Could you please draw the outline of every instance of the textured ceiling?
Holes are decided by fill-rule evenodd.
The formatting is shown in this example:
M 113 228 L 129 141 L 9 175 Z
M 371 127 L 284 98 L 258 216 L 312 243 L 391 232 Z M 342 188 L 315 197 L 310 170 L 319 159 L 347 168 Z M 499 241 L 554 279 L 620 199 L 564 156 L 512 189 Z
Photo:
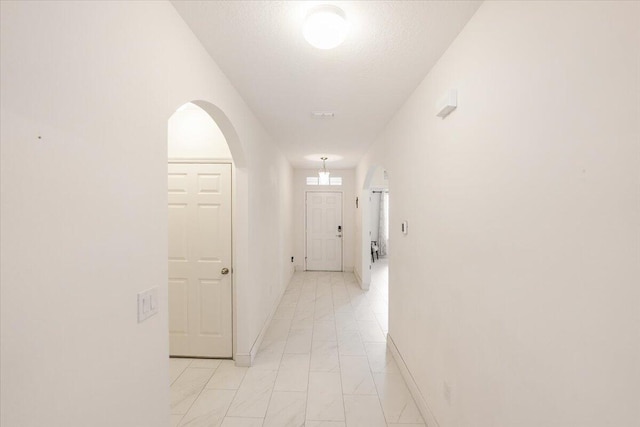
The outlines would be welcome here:
M 331 167 L 354 167 L 368 147 L 450 44 L 479 6 L 480 1 L 359 1 L 329 2 L 297 1 L 176 1 L 172 3 L 295 167 L 316 167 L 318 163 L 304 158 L 311 154 L 331 154 L 343 157 L 331 163 Z M 344 10 L 351 27 L 345 42 L 333 50 L 319 50 L 309 45 L 302 36 L 302 24 L 309 9 L 323 3 L 336 4 Z M 312 111 L 330 111 L 336 113 L 333 119 L 313 119 Z

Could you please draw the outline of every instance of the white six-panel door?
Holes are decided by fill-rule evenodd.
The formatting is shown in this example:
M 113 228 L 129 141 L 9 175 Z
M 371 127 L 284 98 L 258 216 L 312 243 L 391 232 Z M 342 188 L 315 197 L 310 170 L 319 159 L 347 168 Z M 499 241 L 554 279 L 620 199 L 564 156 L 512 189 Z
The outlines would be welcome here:
M 226 358 L 232 356 L 232 288 L 230 272 L 225 275 L 223 269 L 231 270 L 231 164 L 174 164 L 170 163 L 168 176 L 169 226 L 169 310 L 170 352 L 171 356 L 214 357 Z
M 306 269 L 318 271 L 342 271 L 342 193 L 336 192 L 306 192 Z

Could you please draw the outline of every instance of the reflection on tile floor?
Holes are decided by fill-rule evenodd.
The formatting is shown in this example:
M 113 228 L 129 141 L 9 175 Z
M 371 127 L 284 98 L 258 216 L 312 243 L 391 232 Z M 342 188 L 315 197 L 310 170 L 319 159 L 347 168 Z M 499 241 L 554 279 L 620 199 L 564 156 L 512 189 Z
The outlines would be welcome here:
M 424 426 L 423 421 L 396 364 L 386 346 L 388 294 L 386 283 L 386 259 L 374 263 L 371 291 L 361 291 L 352 273 L 314 272 L 296 272 L 268 329 L 253 366 L 249 368 L 235 367 L 233 361 L 213 360 L 171 359 L 171 426 L 274 427 L 329 427 Z

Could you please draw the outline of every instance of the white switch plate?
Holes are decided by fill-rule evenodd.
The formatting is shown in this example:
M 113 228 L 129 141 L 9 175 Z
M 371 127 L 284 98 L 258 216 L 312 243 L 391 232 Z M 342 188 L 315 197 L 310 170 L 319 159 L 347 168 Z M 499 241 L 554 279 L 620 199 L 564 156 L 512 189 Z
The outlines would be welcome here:
M 158 287 L 155 287 L 139 293 L 138 293 L 137 297 L 138 307 L 138 323 L 140 323 L 152 316 L 158 312 Z

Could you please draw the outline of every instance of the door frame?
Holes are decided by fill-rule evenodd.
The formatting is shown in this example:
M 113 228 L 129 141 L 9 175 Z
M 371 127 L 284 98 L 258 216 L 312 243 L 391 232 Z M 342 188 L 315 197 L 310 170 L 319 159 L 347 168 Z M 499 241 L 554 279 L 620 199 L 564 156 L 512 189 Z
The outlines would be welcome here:
M 345 231 L 344 224 L 344 191 L 338 190 L 305 190 L 304 227 L 304 271 L 309 271 L 307 267 L 307 243 L 308 235 L 307 231 L 308 227 L 307 208 L 307 197 L 309 193 L 335 193 L 340 194 L 341 204 L 340 217 L 340 221 L 342 228 L 341 247 L 341 262 L 340 271 L 344 273 L 344 235 Z
M 236 181 L 236 167 L 232 159 L 214 158 L 169 158 L 166 165 L 173 164 L 229 164 L 231 167 L 231 266 L 230 270 L 231 294 L 231 311 L 232 333 L 232 355 L 228 358 L 218 358 L 221 359 L 235 360 L 237 337 L 237 326 L 236 317 L 237 313 L 236 306 L 237 297 L 236 297 L 235 252 L 236 245 L 235 242 L 235 224 L 237 224 L 236 217 Z

